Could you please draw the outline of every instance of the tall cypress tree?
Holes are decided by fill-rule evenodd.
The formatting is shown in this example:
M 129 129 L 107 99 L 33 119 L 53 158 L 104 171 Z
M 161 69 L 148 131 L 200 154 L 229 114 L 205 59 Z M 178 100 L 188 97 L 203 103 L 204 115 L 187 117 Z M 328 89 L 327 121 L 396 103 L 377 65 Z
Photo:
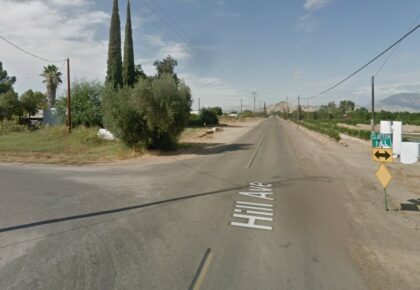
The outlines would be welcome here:
M 122 78 L 122 67 L 121 44 L 121 37 L 119 11 L 118 4 L 118 0 L 114 0 L 113 5 L 113 9 L 111 21 L 109 40 L 108 60 L 107 67 L 107 82 L 111 84 L 115 88 L 121 87 L 123 83 Z
M 123 84 L 127 86 L 133 86 L 135 81 L 135 71 L 134 54 L 133 41 L 132 30 L 131 17 L 131 13 L 130 0 L 127 3 L 127 17 L 125 29 L 124 55 L 123 68 Z

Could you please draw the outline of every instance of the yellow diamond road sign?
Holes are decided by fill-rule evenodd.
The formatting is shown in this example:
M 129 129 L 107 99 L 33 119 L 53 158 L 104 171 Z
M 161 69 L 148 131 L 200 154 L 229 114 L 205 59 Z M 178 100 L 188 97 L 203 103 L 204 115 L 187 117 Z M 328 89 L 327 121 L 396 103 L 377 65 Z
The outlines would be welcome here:
M 391 174 L 389 172 L 385 166 L 386 165 L 382 164 L 381 165 L 376 173 L 376 175 L 378 179 L 384 188 L 386 188 L 389 184 L 392 178 Z

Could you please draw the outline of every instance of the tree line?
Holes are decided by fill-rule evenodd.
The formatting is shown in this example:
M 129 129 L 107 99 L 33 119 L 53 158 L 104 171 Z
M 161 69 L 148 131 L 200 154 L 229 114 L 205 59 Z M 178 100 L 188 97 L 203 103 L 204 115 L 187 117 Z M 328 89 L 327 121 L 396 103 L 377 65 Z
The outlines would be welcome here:
M 282 114 L 283 117 L 297 119 L 298 115 L 300 120 L 317 120 L 337 122 L 353 125 L 360 124 L 370 124 L 371 117 L 371 113 L 367 108 L 363 107 L 356 108 L 355 103 L 349 100 L 342 100 L 338 105 L 334 102 L 330 102 L 326 105 L 322 105 L 319 109 L 311 112 L 305 111 L 304 107 L 300 106 L 293 112 L 289 113 L 285 110 L 282 112 L 277 112 L 277 114 Z M 420 125 L 420 113 L 402 112 L 391 112 L 382 110 L 375 113 L 375 122 L 378 123 L 382 120 L 386 120 L 401 121 L 405 124 L 412 125 Z
M 141 146 L 156 149 L 173 149 L 176 145 L 177 139 L 189 120 L 192 102 L 191 90 L 177 75 L 175 71 L 178 64 L 177 60 L 169 56 L 161 60 L 155 60 L 156 74 L 151 76 L 145 74 L 140 64 L 135 64 L 134 48 L 130 1 L 127 1 L 124 47 L 122 54 L 121 29 L 118 0 L 114 0 L 109 33 L 109 41 L 106 78 L 105 82 L 81 80 L 71 83 L 72 115 L 72 127 L 81 126 L 92 126 L 108 128 L 118 139 L 128 146 L 133 147 Z M 0 63 L 0 121 L 7 119 L 11 120 L 15 118 L 22 120 L 24 115 L 33 116 L 40 110 L 55 108 L 59 120 L 65 123 L 66 115 L 66 101 L 65 97 L 56 100 L 57 89 L 62 82 L 61 73 L 55 65 L 49 65 L 45 67 L 41 75 L 46 86 L 46 94 L 30 90 L 19 97 L 13 88 L 17 78 L 9 76 Z
M 176 60 L 169 56 L 162 60 L 158 60 L 154 63 L 157 73 L 153 76 L 146 76 L 139 65 L 135 65 L 134 49 L 132 31 L 130 1 L 127 1 L 127 21 L 125 26 L 124 59 L 121 53 L 121 33 L 118 0 L 114 0 L 110 27 L 106 82 L 102 101 L 103 125 L 110 130 L 113 134 L 127 145 L 132 147 L 143 146 L 153 149 L 171 149 L 175 147 L 179 136 L 187 124 L 190 115 L 192 100 L 190 88 L 175 74 L 175 69 L 178 64 Z
M 42 73 L 39 75 L 43 77 L 43 82 L 46 86 L 46 94 L 38 91 L 28 90 L 19 96 L 13 87 L 17 80 L 16 76 L 9 76 L 7 70 L 4 69 L 1 60 L 0 63 L 0 121 L 8 120 L 10 121 L 17 117 L 21 124 L 26 116 L 26 123 L 30 124 L 31 117 L 37 114 L 39 110 L 55 107 L 56 97 L 56 91 L 58 86 L 61 82 L 61 73 L 56 66 L 52 65 L 44 67 Z

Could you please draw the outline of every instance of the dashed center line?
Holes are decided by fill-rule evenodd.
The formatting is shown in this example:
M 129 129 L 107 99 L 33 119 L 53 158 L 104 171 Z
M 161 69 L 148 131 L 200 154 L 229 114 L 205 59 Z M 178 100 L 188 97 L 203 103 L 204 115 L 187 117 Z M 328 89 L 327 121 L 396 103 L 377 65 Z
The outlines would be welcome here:
M 265 138 L 265 135 L 264 135 L 256 149 L 249 162 L 246 168 L 249 169 L 251 166 L 256 156 L 259 151 L 262 144 Z

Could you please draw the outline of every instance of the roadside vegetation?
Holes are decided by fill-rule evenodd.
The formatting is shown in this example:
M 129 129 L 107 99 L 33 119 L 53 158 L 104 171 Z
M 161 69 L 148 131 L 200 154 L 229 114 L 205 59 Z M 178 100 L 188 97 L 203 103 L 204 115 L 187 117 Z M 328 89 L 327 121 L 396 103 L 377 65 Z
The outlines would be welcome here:
M 66 131 L 67 111 L 67 97 L 57 97 L 57 90 L 62 82 L 62 74 L 56 65 L 47 65 L 39 72 L 46 89 L 46 94 L 29 90 L 20 96 L 13 89 L 17 77 L 9 76 L 0 61 L 0 156 L 21 156 L 33 154 L 43 154 L 50 156 L 66 155 L 65 159 L 79 162 L 112 158 L 121 159 L 130 154 L 140 154 L 146 149 L 161 150 L 171 150 L 176 148 L 179 136 L 189 123 L 192 100 L 190 88 L 183 80 L 179 79 L 175 71 L 179 62 L 170 56 L 155 62 L 156 74 L 149 76 L 144 73 L 140 64 L 135 64 L 131 19 L 130 3 L 127 2 L 125 33 L 122 58 L 121 28 L 118 1 L 114 1 L 110 29 L 106 82 L 97 81 L 79 80 L 71 83 L 72 116 L 71 125 L 73 129 L 71 134 Z M 202 109 L 199 118 L 202 125 L 218 123 L 218 114 L 221 114 L 221 108 L 214 108 L 210 110 Z M 44 110 L 44 121 L 47 112 L 60 125 L 48 127 L 33 116 Z M 97 135 L 98 128 L 108 128 L 118 141 L 101 141 Z
M 309 129 L 326 135 L 338 141 L 340 140 L 340 133 L 366 140 L 370 140 L 370 132 L 369 130 L 357 128 L 356 126 L 361 124 L 366 125 L 370 124 L 371 113 L 364 107 L 355 109 L 355 105 L 354 102 L 345 100 L 340 102 L 338 107 L 335 102 L 331 102 L 326 105 L 321 106 L 318 110 L 311 112 L 304 111 L 301 107 L 290 113 L 286 111 L 273 113 L 285 119 L 289 119 Z M 420 113 L 398 112 L 394 112 L 380 111 L 375 114 L 375 119 L 377 124 L 380 120 L 386 120 L 401 121 L 405 124 L 410 125 L 420 125 Z
M 0 157 L 3 162 L 37 162 L 48 163 L 71 164 L 87 164 L 93 162 L 105 162 L 125 159 L 135 157 L 141 155 L 142 151 L 130 149 L 118 142 L 114 141 L 105 141 L 97 137 L 97 128 L 89 128 L 82 126 L 76 127 L 70 135 L 68 129 L 64 126 L 59 126 L 45 128 L 33 131 L 16 132 L 0 135 Z

